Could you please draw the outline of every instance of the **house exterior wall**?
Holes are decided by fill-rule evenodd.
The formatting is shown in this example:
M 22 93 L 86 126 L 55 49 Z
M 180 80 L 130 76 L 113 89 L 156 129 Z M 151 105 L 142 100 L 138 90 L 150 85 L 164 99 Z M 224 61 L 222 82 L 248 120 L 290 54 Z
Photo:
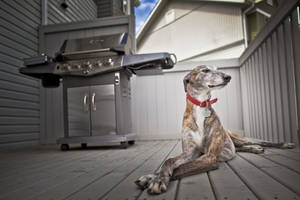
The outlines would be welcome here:
M 84 21 L 92 19 L 97 18 L 97 7 L 94 1 L 92 0 L 77 0 L 67 1 L 68 7 L 67 9 L 63 9 L 60 5 L 62 1 L 60 0 L 48 0 L 48 23 L 51 24 L 67 23 L 69 22 Z
M 40 0 L 20 1 L 4 0 L 0 2 L 0 11 L 1 15 L 0 20 L 0 145 L 8 143 L 30 141 L 37 141 L 40 127 L 39 124 L 40 111 L 39 104 L 39 82 L 32 78 L 21 75 L 18 71 L 19 68 L 23 66 L 23 58 L 29 57 L 38 54 L 38 32 L 37 30 L 41 20 L 40 7 Z
M 183 78 L 190 70 L 199 65 L 203 64 L 215 66 L 232 76 L 232 81 L 224 89 L 213 92 L 213 97 L 218 97 L 219 101 L 213 105 L 217 112 L 225 128 L 229 129 L 241 135 L 244 135 L 242 104 L 240 81 L 240 70 L 238 62 L 225 64 L 234 58 L 238 58 L 244 50 L 241 11 L 239 7 L 231 4 L 176 1 L 169 1 L 162 10 L 161 14 L 155 20 L 140 40 L 137 46 L 138 53 L 164 52 L 163 51 L 175 53 L 180 62 L 172 70 L 166 70 L 163 75 L 155 76 L 139 77 L 133 78 L 132 85 L 133 107 L 133 114 L 134 130 L 138 135 L 140 139 L 167 139 L 180 137 L 182 118 L 185 107 L 185 94 L 183 88 Z M 169 24 L 166 23 L 166 12 L 170 15 L 174 15 L 175 19 Z
M 218 3 L 214 3 L 174 1 L 169 1 L 148 31 L 139 42 L 138 47 L 138 53 L 154 52 L 163 51 L 176 53 L 179 61 L 184 60 L 194 59 L 198 57 L 202 60 L 201 56 L 206 55 L 205 61 L 212 58 L 207 56 L 210 51 L 222 51 L 237 48 L 237 50 L 230 53 L 230 58 L 235 58 L 239 57 L 243 49 L 243 35 L 241 11 L 240 7 L 233 5 Z M 213 59 L 222 59 L 229 55 L 224 53 Z M 167 24 L 168 18 L 170 22 Z
M 139 139 L 145 140 L 160 139 L 169 139 L 180 138 L 181 134 L 180 134 L 184 110 L 185 110 L 186 98 L 183 86 L 183 78 L 190 70 L 181 70 L 176 72 L 166 73 L 162 75 L 150 76 L 139 76 L 133 77 L 131 82 L 132 94 L 132 108 L 133 130 L 137 134 Z M 241 92 L 239 67 L 222 67 L 221 70 L 231 75 L 233 80 L 224 89 L 212 92 L 213 98 L 218 98 L 218 102 L 212 106 L 217 112 L 223 124 L 224 128 L 227 128 L 243 136 L 243 120 L 241 103 Z M 195 65 L 200 64 L 195 62 Z
M 0 11 L 1 15 L 0 20 L 0 145 L 3 144 L 21 142 L 38 141 L 41 127 L 40 122 L 41 111 L 40 104 L 40 84 L 38 80 L 22 75 L 18 72 L 19 68 L 23 66 L 23 58 L 34 56 L 38 54 L 39 42 L 38 28 L 41 23 L 41 0 L 14 1 L 10 0 L 4 0 L 0 2 Z M 68 1 L 69 7 L 65 10 L 61 9 L 59 0 L 48 0 L 48 21 L 50 24 L 86 20 L 91 19 L 96 17 L 96 6 L 92 0 L 84 1 Z M 54 108 L 56 102 L 52 101 Z

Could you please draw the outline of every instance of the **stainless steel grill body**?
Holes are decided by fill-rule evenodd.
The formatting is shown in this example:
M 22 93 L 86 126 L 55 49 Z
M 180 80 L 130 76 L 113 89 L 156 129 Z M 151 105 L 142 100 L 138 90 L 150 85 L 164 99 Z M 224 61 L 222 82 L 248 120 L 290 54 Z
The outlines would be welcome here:
M 62 150 L 67 150 L 70 144 L 81 143 L 84 148 L 88 143 L 109 143 L 116 142 L 121 143 L 122 147 L 127 147 L 128 142 L 133 144 L 135 139 L 136 134 L 132 133 L 131 108 L 131 100 L 130 79 L 133 74 L 154 74 L 161 73 L 163 69 L 167 69 L 172 68 L 175 62 L 171 59 L 171 55 L 167 53 L 141 54 L 131 55 L 128 43 L 128 35 L 125 33 L 108 36 L 101 36 L 89 38 L 66 40 L 54 58 L 43 55 L 37 57 L 26 59 L 24 63 L 26 67 L 20 69 L 21 73 L 41 79 L 44 87 L 56 87 L 63 83 L 64 137 L 57 140 L 57 143 L 61 145 Z

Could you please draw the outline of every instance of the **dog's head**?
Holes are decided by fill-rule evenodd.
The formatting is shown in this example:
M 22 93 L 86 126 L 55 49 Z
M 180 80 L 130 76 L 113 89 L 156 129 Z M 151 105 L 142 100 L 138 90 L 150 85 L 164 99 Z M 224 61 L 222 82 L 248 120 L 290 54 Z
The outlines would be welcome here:
M 189 93 L 193 91 L 194 92 L 198 91 L 198 92 L 202 91 L 206 91 L 209 92 L 215 89 L 223 88 L 225 86 L 230 82 L 231 78 L 232 77 L 222 72 L 214 69 L 203 65 L 204 66 L 199 66 L 194 69 L 188 74 L 185 76 L 183 82 L 184 82 L 184 86 L 185 92 Z

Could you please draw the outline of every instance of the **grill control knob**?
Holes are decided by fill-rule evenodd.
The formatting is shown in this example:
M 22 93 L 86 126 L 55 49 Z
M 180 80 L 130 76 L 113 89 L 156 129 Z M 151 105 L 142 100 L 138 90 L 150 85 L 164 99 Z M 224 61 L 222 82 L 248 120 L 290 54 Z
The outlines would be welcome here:
M 72 67 L 69 65 L 68 64 L 65 68 L 66 71 L 71 71 Z
M 113 60 L 111 59 L 113 58 L 109 58 L 107 63 L 111 66 L 114 64 Z
M 80 64 L 76 64 L 78 65 L 75 65 L 76 70 L 77 69 L 81 69 L 81 65 Z
M 92 65 L 88 60 L 85 64 L 85 67 L 88 69 L 92 69 Z
M 103 65 L 101 61 L 98 61 L 97 64 L 98 67 L 102 67 Z

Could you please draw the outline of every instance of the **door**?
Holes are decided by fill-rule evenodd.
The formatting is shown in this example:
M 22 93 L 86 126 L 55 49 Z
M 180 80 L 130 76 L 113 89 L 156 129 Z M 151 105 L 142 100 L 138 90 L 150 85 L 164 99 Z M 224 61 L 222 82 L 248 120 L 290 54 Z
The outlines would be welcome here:
M 78 87 L 74 88 L 69 88 L 67 89 L 68 101 L 68 118 L 69 132 L 69 136 L 89 136 L 90 134 L 90 100 L 89 93 L 90 87 Z
M 92 134 L 93 136 L 108 135 L 115 135 L 116 133 L 116 120 L 115 105 L 114 84 L 111 84 L 107 85 L 103 85 L 91 86 L 91 114 Z

